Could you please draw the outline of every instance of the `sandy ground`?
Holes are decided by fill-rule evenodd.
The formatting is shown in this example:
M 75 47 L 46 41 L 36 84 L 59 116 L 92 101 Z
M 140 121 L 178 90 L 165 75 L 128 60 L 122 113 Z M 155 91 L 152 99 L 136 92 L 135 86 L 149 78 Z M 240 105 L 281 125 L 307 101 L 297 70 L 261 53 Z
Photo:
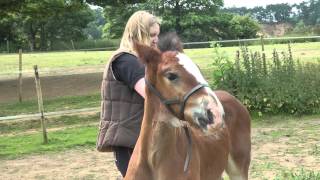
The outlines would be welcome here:
M 33 180 L 50 180 L 54 179 L 69 180 L 88 180 L 92 179 L 99 180 L 113 180 L 120 179 L 120 175 L 117 170 L 114 164 L 114 159 L 112 153 L 100 153 L 93 149 L 88 149 L 84 150 L 72 150 L 64 152 L 57 154 L 50 154 L 31 156 L 26 157 L 22 159 L 10 160 L 5 161 L 1 161 L 0 168 L 0 180 L 24 180 L 28 179 Z
M 100 92 L 100 86 L 102 78 L 102 73 L 101 72 L 97 73 L 76 74 L 70 75 L 48 76 L 40 77 L 42 92 L 44 98 L 49 98 L 61 96 L 69 96 L 86 95 Z M 0 103 L 11 102 L 18 102 L 18 83 L 17 79 L 11 79 L 0 79 Z M 37 97 L 35 86 L 35 82 L 33 77 L 23 77 L 22 92 L 22 96 L 23 100 L 36 99 Z

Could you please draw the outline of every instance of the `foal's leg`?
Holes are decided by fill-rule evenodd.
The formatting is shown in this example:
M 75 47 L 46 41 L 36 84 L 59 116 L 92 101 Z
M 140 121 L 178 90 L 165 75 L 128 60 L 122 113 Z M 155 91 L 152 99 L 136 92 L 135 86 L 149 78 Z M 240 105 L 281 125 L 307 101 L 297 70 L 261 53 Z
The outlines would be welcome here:
M 247 180 L 248 178 L 248 174 L 244 173 L 249 171 L 242 169 L 241 171 L 241 168 L 236 164 L 231 155 L 229 155 L 227 169 L 226 167 L 226 171 L 228 175 L 230 180 Z

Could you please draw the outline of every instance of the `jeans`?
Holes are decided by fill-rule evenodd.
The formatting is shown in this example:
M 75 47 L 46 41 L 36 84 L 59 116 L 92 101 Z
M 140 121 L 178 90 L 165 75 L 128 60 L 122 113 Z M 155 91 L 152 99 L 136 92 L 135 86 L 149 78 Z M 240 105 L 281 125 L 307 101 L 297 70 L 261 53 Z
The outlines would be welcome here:
M 116 161 L 115 159 L 115 163 L 118 169 L 121 173 L 123 177 L 125 177 L 126 173 L 130 158 L 132 154 L 133 150 L 133 148 L 123 147 L 114 147 L 114 154 Z

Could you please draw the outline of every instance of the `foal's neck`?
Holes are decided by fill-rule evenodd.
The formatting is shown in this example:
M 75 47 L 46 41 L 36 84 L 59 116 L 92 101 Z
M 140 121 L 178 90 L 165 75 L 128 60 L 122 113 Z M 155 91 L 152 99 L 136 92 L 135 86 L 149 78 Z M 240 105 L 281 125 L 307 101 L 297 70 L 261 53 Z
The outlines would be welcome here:
M 179 120 L 168 111 L 165 106 L 161 104 L 157 97 L 151 96 L 147 96 L 145 103 L 145 112 L 142 124 L 140 136 L 141 140 L 141 153 L 147 155 L 146 157 L 150 163 L 154 164 L 158 162 L 164 156 L 168 156 L 168 154 L 172 154 L 177 148 L 177 146 L 184 144 L 180 137 L 184 132 L 182 127 L 174 127 L 179 125 Z M 180 139 L 180 142 L 177 140 Z

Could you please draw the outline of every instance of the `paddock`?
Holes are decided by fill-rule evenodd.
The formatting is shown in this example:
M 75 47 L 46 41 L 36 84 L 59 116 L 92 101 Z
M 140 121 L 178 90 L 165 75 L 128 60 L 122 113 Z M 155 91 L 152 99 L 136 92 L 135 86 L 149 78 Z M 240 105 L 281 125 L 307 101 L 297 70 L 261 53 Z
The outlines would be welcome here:
M 298 117 L 286 116 L 270 116 L 266 115 L 261 118 L 253 118 L 252 139 L 252 160 L 249 173 L 250 173 L 249 179 L 271 179 L 277 177 L 285 179 L 283 174 L 290 173 L 295 173 L 300 177 L 306 177 L 307 172 L 320 173 L 320 147 L 319 143 L 320 131 L 320 119 L 319 115 Z M 3 148 L 11 146 L 1 141 L 0 146 L 1 149 L 0 154 L 0 179 L 112 179 L 117 179 L 119 175 L 114 164 L 113 154 L 109 153 L 99 153 L 95 151 L 94 145 L 90 147 L 74 147 L 67 150 L 59 150 L 59 152 L 51 152 L 33 153 L 25 155 L 21 155 L 17 154 L 16 158 L 8 159 L 6 154 L 3 153 Z M 295 50 L 293 55 L 307 61 L 314 61 L 318 55 L 319 43 L 301 43 L 294 46 Z M 4 138 L 12 140 L 17 136 L 27 136 L 31 134 L 40 134 L 39 128 L 33 128 L 29 129 L 12 132 L 0 130 L 0 140 Z M 60 125 L 54 127 L 48 128 L 49 138 L 54 137 L 51 132 L 64 132 L 66 128 L 76 128 L 83 125 L 81 123 L 69 125 L 61 123 Z M 11 93 L 13 99 L 6 101 L 18 105 L 16 97 L 16 79 L 9 84 L 8 94 L 3 94 L 2 87 L 0 95 L 5 98 Z M 60 84 L 62 89 L 61 93 L 69 88 L 71 96 L 78 93 L 91 94 L 92 91 L 85 92 L 84 88 L 72 89 L 72 86 L 67 86 Z M 212 57 L 212 49 L 205 49 L 203 50 L 189 50 L 190 56 L 197 56 L 205 54 Z M 88 83 L 92 83 L 92 87 L 86 86 L 94 90 L 100 83 L 100 76 L 97 75 L 92 81 L 85 81 Z M 209 65 L 209 61 L 202 57 L 197 59 L 201 68 L 205 68 Z M 65 105 L 61 105 L 57 108 L 73 108 L 73 103 Z M 90 126 L 97 131 L 97 122 L 91 122 Z M 94 134 L 89 140 L 93 145 L 96 137 Z M 225 48 L 228 52 L 232 52 L 230 56 L 235 54 L 233 49 Z M 25 113 L 33 113 L 37 112 L 37 105 L 33 110 Z M 29 95 L 35 97 L 35 91 L 31 90 Z M 3 103 L 0 106 L 1 110 L 8 105 Z M 7 60 L 7 55 L 1 55 L 0 58 Z M 45 107 L 50 107 L 55 103 L 45 104 Z M 29 85 L 34 85 L 32 76 Z M 13 62 L 17 56 L 11 54 Z M 74 67 L 64 70 L 71 72 Z M 0 85 L 7 81 L 1 80 Z M 56 93 L 51 96 L 56 99 Z M 63 56 L 69 56 L 68 52 Z M 41 55 L 45 56 L 48 54 L 44 53 Z M 103 58 L 106 58 L 103 51 Z M 211 54 L 206 54 L 209 50 Z M 24 111 L 19 110 L 20 114 Z M 65 116 L 61 119 L 67 119 Z M 96 69 L 90 70 L 94 72 Z M 84 95 L 79 94 L 79 97 Z

